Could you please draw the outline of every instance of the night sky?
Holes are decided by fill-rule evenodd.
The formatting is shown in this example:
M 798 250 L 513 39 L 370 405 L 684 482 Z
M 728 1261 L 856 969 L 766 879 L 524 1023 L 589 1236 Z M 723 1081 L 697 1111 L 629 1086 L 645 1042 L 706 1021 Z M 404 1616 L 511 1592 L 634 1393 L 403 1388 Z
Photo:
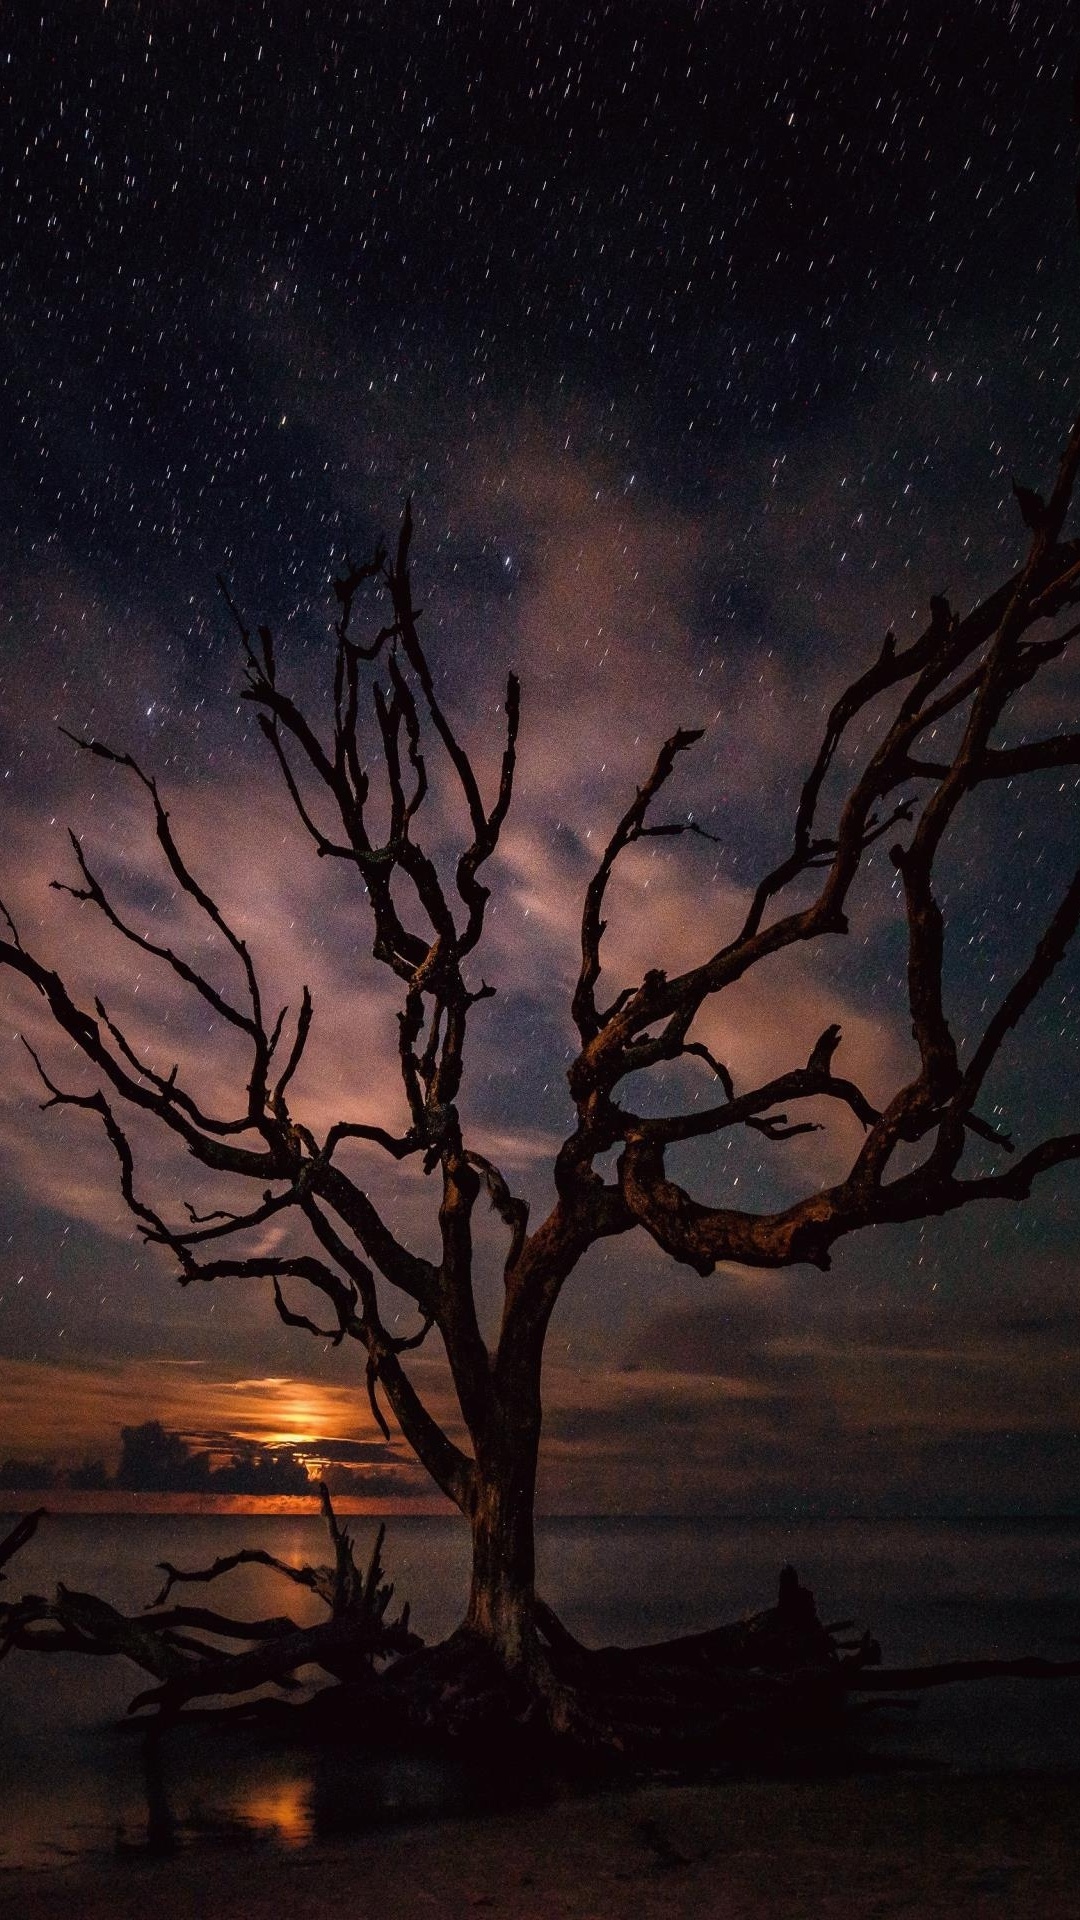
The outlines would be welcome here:
M 490 780 L 508 666 L 524 680 L 520 791 L 497 858 L 483 974 L 499 991 L 472 1015 L 466 1126 L 540 1210 L 572 1111 L 565 1088 L 580 895 L 611 826 L 676 724 L 709 728 L 672 793 L 716 838 L 635 849 L 613 891 L 606 965 L 614 982 L 713 951 L 760 871 L 787 850 L 794 799 L 830 702 L 892 630 L 911 638 L 938 592 L 962 610 L 1011 572 L 1026 548 L 1010 477 L 1045 485 L 1079 400 L 1073 81 L 1080 41 L 1065 4 L 794 4 L 773 0 L 489 0 L 216 7 L 74 0 L 4 26 L 3 624 L 0 628 L 1 891 L 26 943 L 224 1102 L 237 1062 L 204 1010 L 47 881 L 74 878 L 69 824 L 129 914 L 229 970 L 174 894 L 132 784 L 73 750 L 56 723 L 129 747 L 160 778 L 184 852 L 244 932 L 280 1002 L 312 985 L 317 1019 L 298 1104 L 315 1125 L 346 1115 L 401 1124 L 392 982 L 368 961 L 369 927 L 355 884 L 315 859 L 239 695 L 242 660 L 214 575 L 275 632 L 283 679 L 325 712 L 333 574 L 394 530 L 405 494 L 415 499 L 414 579 L 440 690 Z M 829 1273 L 691 1275 L 637 1234 L 596 1249 L 566 1289 L 550 1340 L 543 1500 L 550 1509 L 757 1513 L 1075 1511 L 1080 1490 L 1076 1169 L 1046 1179 L 1033 1200 L 844 1242 Z M 84 1115 L 45 1113 L 18 1031 L 69 1074 L 71 1056 L 20 982 L 0 980 L 0 1458 L 115 1461 L 120 1425 L 155 1418 L 201 1445 L 229 1436 L 325 1442 L 317 1457 L 360 1468 L 372 1495 L 414 1496 L 424 1479 L 370 1422 L 357 1347 L 334 1350 L 280 1324 L 265 1286 L 179 1289 L 132 1229 L 107 1150 Z M 742 1085 L 799 1061 L 832 1019 L 844 1027 L 839 1066 L 883 1102 L 911 1061 L 893 868 L 871 857 L 849 941 L 787 959 L 717 1005 L 708 1034 Z M 942 862 L 950 999 L 963 1032 L 1012 975 L 1075 858 L 1077 792 L 1071 772 L 966 810 Z M 999 1065 L 992 1100 L 1021 1145 L 1078 1120 L 1077 964 L 1070 960 Z M 848 1121 L 785 1146 L 737 1140 L 687 1159 L 700 1191 L 780 1204 L 849 1164 L 859 1129 Z M 417 1170 L 376 1189 L 420 1250 L 431 1250 L 436 1197 Z M 188 1159 L 139 1134 L 157 1198 L 208 1201 Z M 1077 672 L 1065 664 L 1024 714 L 1045 732 L 1076 725 Z M 482 1238 L 479 1295 L 495 1307 L 500 1239 Z M 415 1375 L 445 1411 L 440 1367 L 424 1356 Z

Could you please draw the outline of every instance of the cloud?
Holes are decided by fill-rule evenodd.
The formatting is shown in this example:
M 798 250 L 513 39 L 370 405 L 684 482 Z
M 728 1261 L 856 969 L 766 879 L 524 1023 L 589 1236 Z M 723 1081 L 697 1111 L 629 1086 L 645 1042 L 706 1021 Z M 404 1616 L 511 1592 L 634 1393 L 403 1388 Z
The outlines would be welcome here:
M 349 1466 L 388 1465 L 396 1464 L 392 1447 L 385 1441 L 359 1441 L 314 1437 L 298 1443 L 298 1449 L 306 1459 Z
M 549 1377 L 543 1474 L 544 1498 L 588 1510 L 740 1512 L 1065 1511 L 1073 1506 L 1076 1462 L 1074 1338 L 1057 1316 L 1019 1329 L 1006 1301 L 943 1304 L 933 1295 L 890 1305 L 851 1295 L 814 1300 L 792 1275 L 719 1277 L 720 1300 L 656 1315 L 631 1335 L 624 1371 L 555 1368 Z
M 169 1359 L 122 1360 L 84 1365 L 29 1359 L 6 1361 L 0 1380 L 0 1432 L 18 1440 L 22 1450 L 37 1452 L 56 1450 L 56 1408 L 64 1407 L 63 1444 L 72 1459 L 113 1446 L 119 1429 L 155 1419 L 171 1430 L 186 1433 L 228 1433 L 259 1446 L 295 1445 L 318 1434 L 323 1440 L 379 1442 L 360 1382 L 345 1384 L 302 1378 L 244 1383 L 244 1390 L 218 1372 L 180 1370 Z

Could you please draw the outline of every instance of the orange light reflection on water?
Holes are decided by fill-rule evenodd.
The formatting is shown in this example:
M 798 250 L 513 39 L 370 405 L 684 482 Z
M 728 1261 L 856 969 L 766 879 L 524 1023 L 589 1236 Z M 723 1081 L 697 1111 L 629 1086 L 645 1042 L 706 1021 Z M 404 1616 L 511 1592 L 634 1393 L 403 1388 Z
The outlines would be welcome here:
M 265 1495 L 98 1491 L 64 1489 L 26 1490 L 0 1491 L 0 1514 L 18 1514 L 42 1507 L 55 1514 L 218 1515 L 306 1516 L 320 1514 L 319 1495 Z M 335 1511 L 343 1515 L 378 1518 L 450 1515 L 456 1510 L 439 1494 L 422 1495 L 406 1500 L 363 1496 L 350 1493 L 333 1494 Z
M 313 1821 L 310 1797 L 310 1783 L 302 1780 L 277 1782 L 271 1788 L 264 1784 L 254 1787 L 237 1803 L 236 1812 L 245 1823 L 261 1833 L 269 1834 L 286 1846 L 299 1848 L 309 1843 L 313 1833 Z

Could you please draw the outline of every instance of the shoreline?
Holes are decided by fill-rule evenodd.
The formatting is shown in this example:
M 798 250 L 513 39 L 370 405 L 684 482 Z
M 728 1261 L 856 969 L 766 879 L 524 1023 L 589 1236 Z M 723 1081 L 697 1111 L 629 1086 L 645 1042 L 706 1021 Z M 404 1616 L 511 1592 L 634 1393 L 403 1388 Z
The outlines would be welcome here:
M 301 1849 L 203 1843 L 161 1860 L 138 1854 L 0 1873 L 0 1917 L 9 1920 L 141 1920 L 151 1906 L 157 1920 L 194 1914 L 243 1920 L 427 1920 L 460 1920 L 486 1912 L 523 1920 L 713 1920 L 864 1920 L 864 1916 L 908 1915 L 908 1920 L 988 1920 L 988 1916 L 1038 1914 L 1041 1920 L 1075 1920 L 1080 1863 L 1076 1773 L 948 1774 L 930 1770 L 815 1779 L 653 1784 L 514 1811 L 371 1829 L 354 1836 L 321 1838 Z

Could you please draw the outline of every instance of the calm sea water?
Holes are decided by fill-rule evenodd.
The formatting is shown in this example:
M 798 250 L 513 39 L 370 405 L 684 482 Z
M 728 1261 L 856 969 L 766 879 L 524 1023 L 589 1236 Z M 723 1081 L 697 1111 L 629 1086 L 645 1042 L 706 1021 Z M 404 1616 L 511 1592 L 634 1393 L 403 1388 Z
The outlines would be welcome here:
M 574 1519 L 542 1522 L 539 1541 L 540 1587 L 565 1620 L 587 1643 L 632 1643 L 705 1628 L 772 1602 L 778 1568 L 790 1559 L 816 1594 L 823 1619 L 853 1618 L 881 1639 L 887 1665 L 1030 1653 L 1075 1660 L 1080 1646 L 1080 1523 L 702 1522 Z M 149 1818 L 142 1741 L 117 1725 L 143 1678 L 123 1662 L 13 1654 L 0 1667 L 0 1867 L 35 1866 L 83 1853 L 145 1844 Z M 252 1737 L 221 1737 L 202 1729 L 178 1729 L 165 1741 L 163 1776 L 149 1781 L 157 1819 L 168 1818 L 184 1845 L 264 1842 L 301 1847 L 315 1834 L 481 1802 L 492 1785 L 413 1763 L 273 1751 Z M 159 1559 L 197 1567 L 247 1544 L 299 1561 L 325 1560 L 325 1533 L 317 1517 L 54 1516 L 11 1565 L 5 1595 L 50 1591 L 56 1581 L 101 1594 L 129 1612 L 154 1598 Z M 916 1712 L 874 1717 L 865 1736 L 869 1752 L 968 1769 L 1080 1768 L 1080 1681 L 971 1683 L 921 1696 Z M 453 1519 L 390 1519 L 384 1558 L 400 1598 L 412 1601 L 414 1624 L 429 1641 L 447 1632 L 460 1616 L 468 1566 L 465 1533 Z M 195 1594 L 229 1611 L 320 1617 L 320 1605 L 266 1569 L 246 1568 Z M 374 1534 L 374 1522 L 352 1522 L 360 1550 Z

